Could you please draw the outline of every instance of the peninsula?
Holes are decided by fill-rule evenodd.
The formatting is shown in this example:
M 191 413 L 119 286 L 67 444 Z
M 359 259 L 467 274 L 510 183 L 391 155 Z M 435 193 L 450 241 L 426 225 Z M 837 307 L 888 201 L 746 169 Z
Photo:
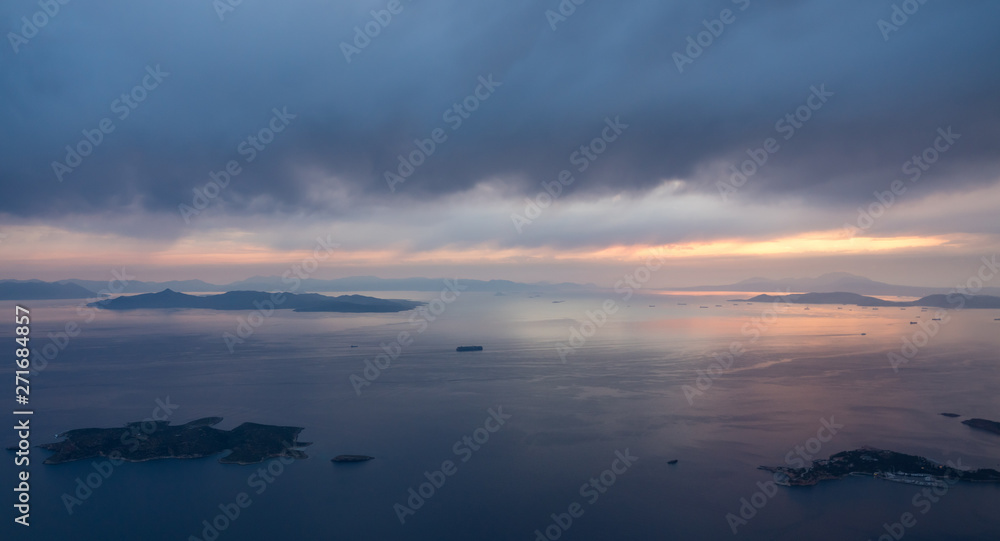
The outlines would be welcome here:
M 937 463 L 926 458 L 897 452 L 866 447 L 861 449 L 837 453 L 827 459 L 813 460 L 811 466 L 803 468 L 793 468 L 782 466 L 760 466 L 759 469 L 774 473 L 785 481 L 779 483 L 788 486 L 810 486 L 824 480 L 840 479 L 852 474 L 869 475 L 888 480 L 918 484 L 926 484 L 940 482 L 945 479 L 960 481 L 1000 482 L 1000 472 L 992 469 L 967 470 L 955 468 Z

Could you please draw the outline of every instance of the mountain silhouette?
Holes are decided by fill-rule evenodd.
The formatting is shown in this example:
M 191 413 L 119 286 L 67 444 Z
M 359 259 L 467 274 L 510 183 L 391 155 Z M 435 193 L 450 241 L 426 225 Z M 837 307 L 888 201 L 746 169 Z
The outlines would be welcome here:
M 36 280 L 5 280 L 0 282 L 0 300 L 37 300 L 60 299 L 82 299 L 99 297 L 95 292 L 76 284 L 68 283 L 53 283 Z
M 834 304 L 853 305 L 871 307 L 911 307 L 915 306 L 954 309 L 970 308 L 977 309 L 1000 309 L 1000 297 L 985 295 L 935 294 L 927 296 L 915 301 L 890 301 L 874 297 L 845 292 L 834 292 L 830 293 L 816 293 L 777 295 L 762 294 L 748 299 L 734 299 L 739 302 L 783 302 L 797 304 Z
M 355 313 L 378 312 L 398 312 L 412 309 L 424 303 L 414 301 L 382 299 L 359 295 L 347 295 L 333 297 L 317 294 L 272 293 L 256 291 L 233 291 L 216 295 L 200 296 L 184 294 L 168 289 L 159 292 L 120 297 L 93 302 L 88 305 L 109 310 L 161 309 L 175 309 L 192 308 L 218 310 L 249 310 L 288 309 L 298 312 L 338 312 Z

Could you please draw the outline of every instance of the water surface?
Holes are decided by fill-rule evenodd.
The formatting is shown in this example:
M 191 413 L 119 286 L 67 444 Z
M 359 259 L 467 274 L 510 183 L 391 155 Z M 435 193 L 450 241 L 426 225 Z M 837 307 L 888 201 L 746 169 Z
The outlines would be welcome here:
M 973 430 L 939 412 L 1000 420 L 999 313 L 980 310 L 956 311 L 911 361 L 893 370 L 886 356 L 930 321 L 933 310 L 730 303 L 733 296 L 622 296 L 612 293 L 555 296 L 463 294 L 421 332 L 411 313 L 370 315 L 273 313 L 231 354 L 223 339 L 247 313 L 190 310 L 103 312 L 87 322 L 73 301 L 29 301 L 34 319 L 32 345 L 41 347 L 70 320 L 83 329 L 32 381 L 33 443 L 53 441 L 52 435 L 72 428 L 116 426 L 150 416 L 158 398 L 176 404 L 174 423 L 212 415 L 224 416 L 223 429 L 246 421 L 302 427 L 310 458 L 287 466 L 263 486 L 247 482 L 260 466 L 220 465 L 216 458 L 122 464 L 69 515 L 61 497 L 95 469 L 90 461 L 42 467 L 43 450 L 32 451 L 32 527 L 14 527 L 9 513 L 4 538 L 187 540 L 244 491 L 253 501 L 220 535 L 219 539 L 532 539 L 576 502 L 582 510 L 560 539 L 733 539 L 727 519 L 771 477 L 757 465 L 784 463 L 787 454 L 816 436 L 825 419 L 843 427 L 816 454 L 821 457 L 867 445 L 1000 470 L 1000 437 Z M 905 511 L 917 515 L 906 539 L 995 539 L 1000 529 L 1000 485 L 958 485 L 928 507 L 912 504 L 917 488 L 858 477 L 806 488 L 780 489 L 737 533 L 741 539 L 875 539 Z M 351 380 L 404 330 L 413 340 L 358 396 Z M 447 460 L 457 470 L 401 525 L 395 509 Z M 592 502 L 579 488 L 605 471 L 625 451 L 639 458 Z M 474 452 L 460 441 L 484 426 L 491 408 L 511 417 Z M 719 355 L 735 347 L 743 353 L 701 389 L 697 380 Z M 378 458 L 361 465 L 332 465 L 329 459 L 338 454 L 369 454 Z M 582 327 L 608 300 L 616 310 L 601 326 Z M 591 334 L 577 347 L 560 358 L 559 343 L 569 346 L 572 328 Z M 379 296 L 432 300 L 437 294 L 388 292 Z M 14 486 L 12 455 L 0 468 L 0 479 Z M 484 345 L 483 353 L 455 353 L 457 345 Z M 13 325 L 0 326 L 3 341 L 12 336 Z M 14 303 L 3 302 L 0 309 L 12 313 Z

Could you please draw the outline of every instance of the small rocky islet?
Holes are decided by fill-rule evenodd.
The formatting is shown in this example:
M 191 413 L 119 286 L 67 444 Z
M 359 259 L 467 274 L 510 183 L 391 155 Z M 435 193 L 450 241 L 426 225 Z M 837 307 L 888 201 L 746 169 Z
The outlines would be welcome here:
M 330 460 L 331 462 L 338 463 L 355 463 L 368 461 L 374 459 L 374 457 L 365 455 L 339 455 Z
M 1000 422 L 977 418 L 973 418 L 961 422 L 966 425 L 972 428 L 989 432 L 1000 435 Z

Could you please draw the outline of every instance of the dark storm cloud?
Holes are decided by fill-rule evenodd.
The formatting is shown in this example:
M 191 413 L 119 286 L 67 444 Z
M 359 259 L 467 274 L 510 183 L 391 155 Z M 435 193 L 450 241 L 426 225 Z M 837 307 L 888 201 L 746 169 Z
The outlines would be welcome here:
M 531 195 L 570 164 L 571 152 L 600 134 L 607 118 L 620 117 L 630 128 L 573 184 L 570 197 L 583 198 L 626 191 L 640 194 L 668 179 L 687 179 L 687 190 L 715 193 L 728 165 L 741 162 L 768 137 L 777 137 L 782 148 L 732 197 L 754 200 L 793 195 L 812 204 L 851 207 L 900 176 L 904 162 L 933 143 L 937 129 L 951 126 L 962 137 L 920 182 L 945 190 L 996 180 L 1000 161 L 1000 32 L 1000 3 L 984 1 L 924 3 L 886 42 L 876 22 L 892 15 L 891 1 L 585 2 L 553 31 L 544 11 L 557 8 L 559 1 L 402 1 L 403 10 L 347 63 L 340 47 L 389 2 L 243 2 L 220 21 L 210 2 L 135 2 L 69 3 L 15 53 L 7 42 L 0 77 L 4 129 L 0 138 L 0 214 L 50 219 L 68 213 L 99 216 L 120 211 L 174 213 L 185 203 L 232 159 L 242 170 L 212 203 L 214 212 L 237 214 L 358 213 L 368 206 L 400 206 L 465 190 L 483 181 L 503 180 L 507 196 Z M 439 127 L 448 137 L 415 173 L 391 193 L 383 175 Z M 672 57 L 725 8 L 735 11 L 735 21 L 680 74 Z M 116 128 L 60 183 L 51 165 L 108 117 Z M 815 85 L 835 94 L 786 142 L 774 123 L 804 103 Z M 250 164 L 237 149 L 241 142 L 270 123 L 275 108 L 297 115 Z M 441 115 L 491 75 L 502 84 L 457 129 Z M 157 67 L 168 74 L 125 119 L 111 105 Z M 4 31 L 21 32 L 22 19 L 40 10 L 36 2 L 4 2 L 0 16 Z M 163 234 L 162 220 L 152 231 L 131 227 L 133 235 Z

